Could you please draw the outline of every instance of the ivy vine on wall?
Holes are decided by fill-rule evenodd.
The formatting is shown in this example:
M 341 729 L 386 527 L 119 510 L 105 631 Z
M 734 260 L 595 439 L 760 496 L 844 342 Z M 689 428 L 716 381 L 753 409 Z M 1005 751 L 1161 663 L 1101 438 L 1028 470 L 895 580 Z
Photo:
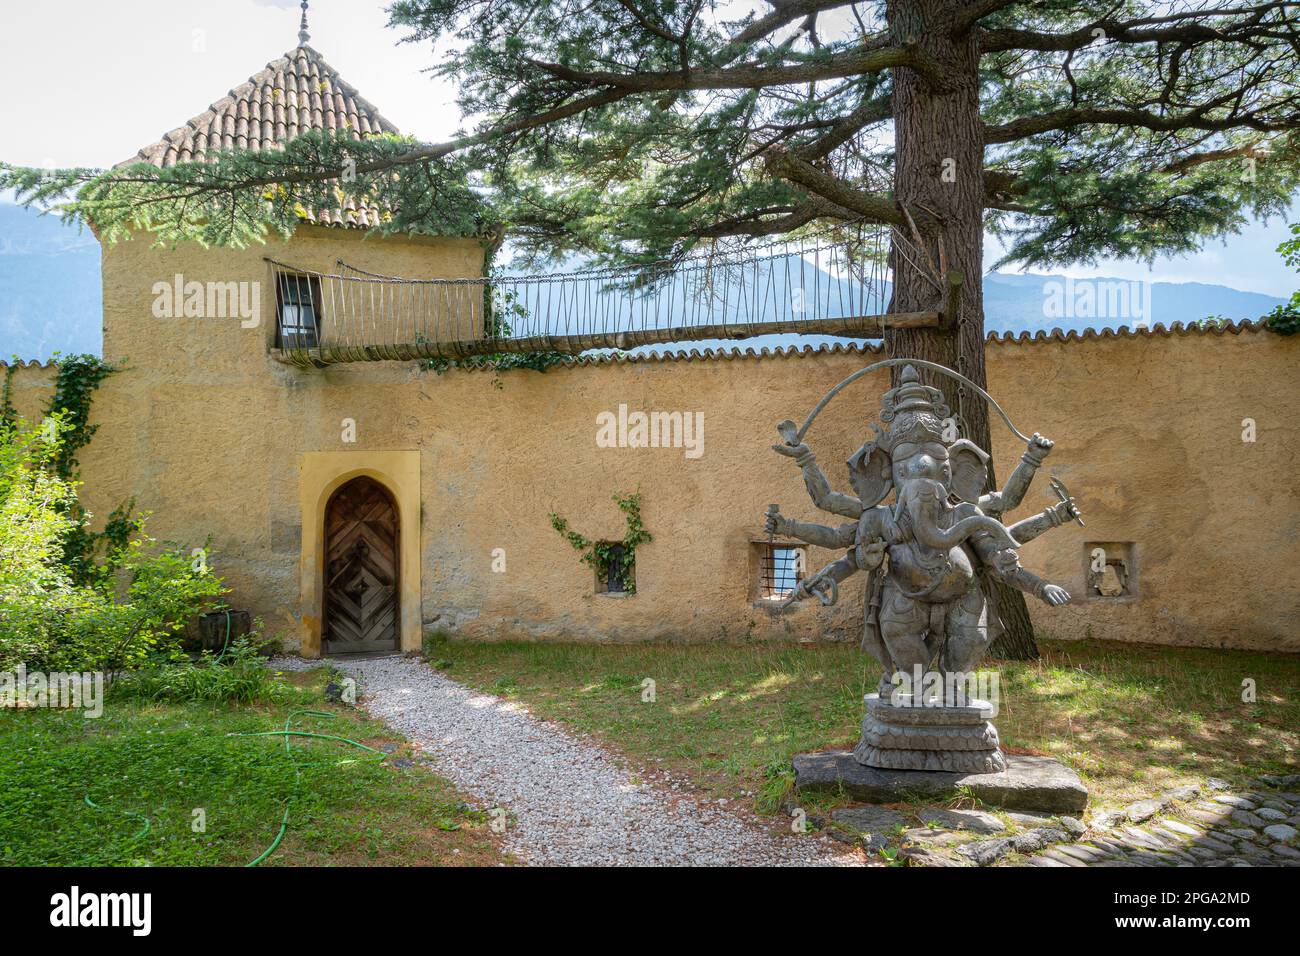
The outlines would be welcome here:
M 0 427 L 7 425 L 13 425 L 16 421 L 17 415 L 12 399 L 12 382 L 18 363 L 18 358 L 14 355 L 13 362 L 6 367 L 3 385 L 0 389 Z
M 60 444 L 52 464 L 60 477 L 70 480 L 79 479 L 78 451 L 88 445 L 99 426 L 89 422 L 93 394 L 107 377 L 120 368 L 88 353 L 55 358 L 57 369 L 54 392 L 46 408 L 47 416 L 58 416 L 62 423 Z M 101 582 L 113 573 L 125 552 L 132 536 L 140 525 L 140 519 L 133 514 L 135 499 L 116 507 L 107 518 L 103 532 L 90 531 L 87 514 L 77 501 L 71 505 L 74 526 L 64 540 L 64 564 L 71 571 L 74 582 L 80 585 Z
M 106 378 L 118 370 L 115 366 L 89 354 L 81 354 L 58 358 L 55 389 L 47 408 L 47 415 L 61 414 L 64 427 L 63 441 L 54 463 L 59 476 L 66 479 L 77 478 L 77 452 L 88 444 L 99 426 L 90 424 L 89 419 L 92 394 Z
M 617 543 L 592 541 L 579 533 L 570 529 L 565 519 L 552 511 L 549 516 L 552 527 L 565 538 L 574 549 L 580 552 L 582 561 L 592 567 L 600 578 L 605 578 L 611 571 L 625 593 L 634 594 L 636 590 L 634 571 L 636 547 L 653 540 L 652 535 L 644 529 L 641 514 L 641 495 L 639 491 L 626 496 L 615 494 L 613 499 L 626 516 L 626 530 L 623 540 Z M 616 547 L 622 547 L 621 553 L 614 552 Z

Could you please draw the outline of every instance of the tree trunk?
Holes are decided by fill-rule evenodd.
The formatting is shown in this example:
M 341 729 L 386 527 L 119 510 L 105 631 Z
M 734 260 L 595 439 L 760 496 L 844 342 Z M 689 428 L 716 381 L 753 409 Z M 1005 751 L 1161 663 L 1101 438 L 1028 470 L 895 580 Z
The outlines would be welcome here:
M 997 628 L 988 653 L 989 658 L 1003 660 L 1038 660 L 1039 652 L 1034 637 L 1032 624 L 1023 594 L 991 576 L 985 576 L 986 594 L 992 606 L 989 610 L 990 629 Z
M 898 204 L 911 221 L 890 249 L 894 275 L 892 311 L 907 312 L 945 309 L 944 326 L 938 329 L 904 328 L 885 331 L 885 349 L 890 357 L 913 357 L 942 364 L 986 387 L 982 283 L 984 190 L 983 185 L 983 139 L 979 111 L 979 50 L 974 30 L 954 39 L 950 27 L 961 0 L 888 0 L 886 12 L 893 42 L 914 45 L 938 63 L 945 81 L 943 89 L 932 88 L 915 70 L 903 67 L 893 69 L 892 101 L 895 130 L 894 194 Z M 1017 659 L 1037 658 L 1028 612 L 1021 593 L 985 576 L 987 596 L 1002 625 L 999 634 L 992 649 L 995 655 Z M 988 410 L 982 398 L 948 378 L 919 368 L 921 380 L 943 390 L 960 434 L 985 449 L 992 449 Z M 950 297 L 950 280 L 960 279 L 960 299 Z M 990 467 L 990 491 L 997 485 Z M 901 369 L 893 368 L 894 384 Z

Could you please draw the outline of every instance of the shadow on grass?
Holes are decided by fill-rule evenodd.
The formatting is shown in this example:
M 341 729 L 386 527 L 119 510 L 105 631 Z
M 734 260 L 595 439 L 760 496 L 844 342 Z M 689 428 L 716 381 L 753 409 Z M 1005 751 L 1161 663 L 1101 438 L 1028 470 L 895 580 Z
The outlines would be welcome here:
M 760 809 L 776 809 L 793 753 L 853 743 L 858 735 L 863 695 L 875 687 L 874 663 L 850 645 L 728 644 L 587 645 L 583 643 L 440 643 L 437 654 L 455 678 L 489 691 L 496 682 L 511 680 L 512 695 L 536 714 L 591 734 L 644 765 L 683 771 L 710 794 L 755 800 Z M 1084 775 L 1095 805 L 1125 800 L 1210 775 L 1237 779 L 1260 773 L 1288 772 L 1300 747 L 1300 658 L 1243 652 L 1105 643 L 1042 642 L 1043 658 L 1036 662 L 988 662 L 1001 676 L 1001 709 L 996 721 L 1003 742 L 1012 750 L 1053 755 Z M 1254 679 L 1259 699 L 1251 704 L 1242 700 L 1243 678 Z M 653 680 L 653 700 L 645 699 L 645 679 Z

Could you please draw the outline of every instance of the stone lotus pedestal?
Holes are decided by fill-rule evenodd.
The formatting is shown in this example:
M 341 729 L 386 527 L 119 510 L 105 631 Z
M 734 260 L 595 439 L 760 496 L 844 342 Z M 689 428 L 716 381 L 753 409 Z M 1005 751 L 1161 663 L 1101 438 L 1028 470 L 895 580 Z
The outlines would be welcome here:
M 993 714 L 993 707 L 986 701 L 971 698 L 965 705 L 955 706 L 916 702 L 909 694 L 895 694 L 892 699 L 872 694 L 866 696 L 861 738 L 853 752 L 854 760 L 865 766 L 889 770 L 936 771 L 972 774 L 1003 772 L 1008 766 L 1000 749 L 997 731 L 989 719 Z

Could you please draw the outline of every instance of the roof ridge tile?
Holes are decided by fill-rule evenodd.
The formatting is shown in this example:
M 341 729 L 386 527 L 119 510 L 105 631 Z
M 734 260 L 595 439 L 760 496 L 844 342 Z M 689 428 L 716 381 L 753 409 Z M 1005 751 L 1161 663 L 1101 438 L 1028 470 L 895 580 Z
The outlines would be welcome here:
M 564 367 L 581 367 L 703 361 L 763 360 L 814 357 L 825 355 L 874 355 L 883 352 L 883 345 L 857 342 L 837 342 L 833 343 L 776 346 L 744 347 L 664 350 L 648 353 L 610 352 L 569 357 L 561 363 Z M 1032 345 L 1040 343 L 1074 344 L 1112 339 L 1122 341 L 1142 339 L 1186 337 L 1192 335 L 1239 335 L 1245 332 L 1266 334 L 1270 331 L 1263 320 L 1238 320 L 1222 326 L 1177 322 L 1166 328 L 1161 322 L 1147 329 L 1135 329 L 1125 326 L 1118 329 L 1052 330 L 988 332 L 984 340 L 989 345 Z M 489 365 L 465 367 L 470 371 L 491 370 Z

